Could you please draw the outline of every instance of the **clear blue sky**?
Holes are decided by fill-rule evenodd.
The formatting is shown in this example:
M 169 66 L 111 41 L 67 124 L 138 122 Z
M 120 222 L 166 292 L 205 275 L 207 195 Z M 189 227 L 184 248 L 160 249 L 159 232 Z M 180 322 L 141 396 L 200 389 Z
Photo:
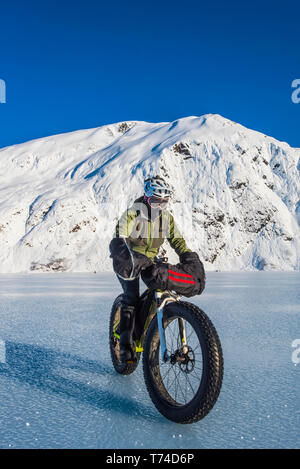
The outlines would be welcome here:
M 0 147 L 44 136 L 126 120 L 142 120 L 152 122 L 171 121 L 184 116 L 216 113 L 300 148 L 300 104 L 294 104 L 291 99 L 291 82 L 300 77 L 299 1 L 255 0 L 250 1 L 152 0 L 148 2 L 124 0 L 104 1 L 12 0 L 0 3 L 0 78 L 6 81 L 7 103 L 0 105 Z

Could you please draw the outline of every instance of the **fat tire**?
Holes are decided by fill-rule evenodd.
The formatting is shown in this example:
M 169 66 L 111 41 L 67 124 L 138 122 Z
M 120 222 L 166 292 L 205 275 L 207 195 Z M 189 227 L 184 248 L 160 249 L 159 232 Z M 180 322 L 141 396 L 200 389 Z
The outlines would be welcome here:
M 206 314 L 198 307 L 188 302 L 181 301 L 170 303 L 164 307 L 164 328 L 172 319 L 180 317 L 187 320 L 193 327 L 201 344 L 203 364 L 203 371 L 201 381 L 198 389 L 195 395 L 189 403 L 180 405 L 173 400 L 166 390 L 161 377 L 157 360 L 161 361 L 160 352 L 160 343 L 157 320 L 157 316 L 154 317 L 149 327 L 145 340 L 143 358 L 143 369 L 146 386 L 152 401 L 159 412 L 167 418 L 177 423 L 186 424 L 194 423 L 202 419 L 210 412 L 217 400 L 221 389 L 223 377 L 223 357 L 221 345 L 216 329 Z
M 121 294 L 115 299 L 111 310 L 109 326 L 109 340 L 110 352 L 113 365 L 115 370 L 120 374 L 124 375 L 128 375 L 134 372 L 138 365 L 140 357 L 140 353 L 136 353 L 137 358 L 137 362 L 130 364 L 120 362 L 117 355 L 118 339 L 114 335 L 114 325 L 116 320 L 116 316 L 119 314 L 122 300 L 124 294 Z

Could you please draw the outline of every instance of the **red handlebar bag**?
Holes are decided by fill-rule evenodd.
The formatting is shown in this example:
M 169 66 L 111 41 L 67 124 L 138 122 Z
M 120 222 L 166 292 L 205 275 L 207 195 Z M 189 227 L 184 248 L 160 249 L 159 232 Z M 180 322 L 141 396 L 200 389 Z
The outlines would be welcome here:
M 205 274 L 202 262 L 199 260 L 198 262 L 191 265 L 181 263 L 174 265 L 166 263 L 160 264 L 154 264 L 142 271 L 141 275 L 142 279 L 149 289 L 153 289 L 171 290 L 183 296 L 190 297 L 201 294 L 205 287 Z

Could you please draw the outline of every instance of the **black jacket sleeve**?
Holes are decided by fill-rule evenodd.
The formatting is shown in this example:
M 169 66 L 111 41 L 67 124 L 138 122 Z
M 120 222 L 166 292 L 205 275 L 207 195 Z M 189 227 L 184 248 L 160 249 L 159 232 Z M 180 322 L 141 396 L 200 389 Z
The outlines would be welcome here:
M 129 247 L 126 238 L 120 237 L 122 238 L 114 238 L 110 243 L 109 247 L 111 255 L 110 256 L 113 260 L 113 267 L 116 274 L 125 279 L 131 280 L 135 278 L 139 275 L 141 271 L 151 265 L 152 265 L 151 259 L 142 254 L 132 251 Z

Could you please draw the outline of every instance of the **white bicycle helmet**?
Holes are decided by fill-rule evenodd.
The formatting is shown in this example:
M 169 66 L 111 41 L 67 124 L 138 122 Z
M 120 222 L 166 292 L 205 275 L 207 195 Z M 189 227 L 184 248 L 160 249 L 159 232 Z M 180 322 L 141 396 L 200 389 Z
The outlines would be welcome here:
M 153 176 L 155 177 L 151 177 L 144 180 L 144 192 L 147 197 L 150 197 L 155 196 L 161 198 L 168 198 L 172 195 L 173 191 L 171 187 L 162 177 L 158 176 Z

